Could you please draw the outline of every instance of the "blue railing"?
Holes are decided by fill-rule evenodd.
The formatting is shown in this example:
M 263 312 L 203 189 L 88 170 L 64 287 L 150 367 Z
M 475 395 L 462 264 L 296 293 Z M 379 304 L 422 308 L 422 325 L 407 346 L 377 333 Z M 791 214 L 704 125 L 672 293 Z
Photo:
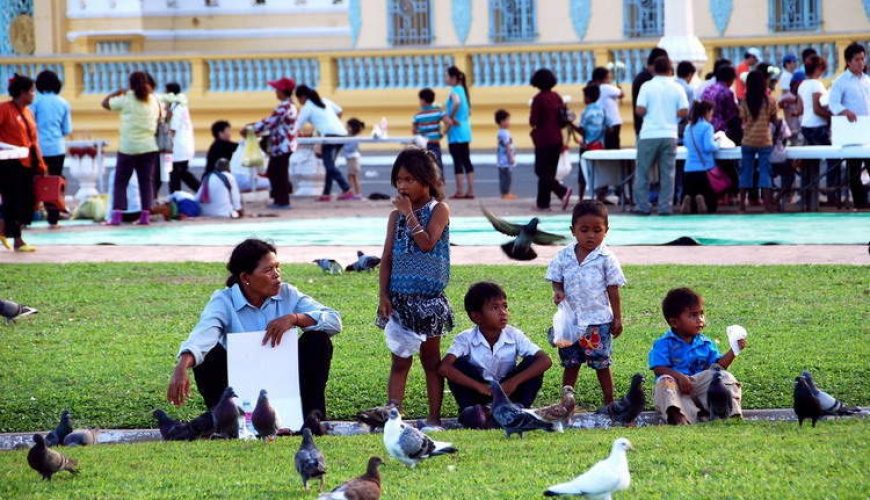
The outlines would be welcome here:
M 635 48 L 631 49 L 619 49 L 611 51 L 611 60 L 615 63 L 622 63 L 625 68 L 614 69 L 613 74 L 613 80 L 617 82 L 631 82 L 636 75 L 646 68 L 646 64 L 651 48 L 646 48 L 640 49 Z
M 623 14 L 624 36 L 631 38 L 662 36 L 663 32 L 664 16 L 663 0 L 624 0 L 623 9 Z
M 177 82 L 183 90 L 189 87 L 191 79 L 191 66 L 189 62 L 183 61 L 121 61 L 119 62 L 88 62 L 82 63 L 82 88 L 84 94 L 99 94 L 108 93 L 121 88 L 127 88 L 130 74 L 135 71 L 145 71 L 152 75 L 159 89 L 168 82 Z
M 387 11 L 388 43 L 393 46 L 418 45 L 428 45 L 432 42 L 431 8 L 430 0 L 388 0 L 387 5 Z
M 114 54 L 117 55 L 130 53 L 132 44 L 130 41 L 118 40 L 113 41 L 97 41 L 95 45 L 95 51 L 97 54 L 110 55 Z
M 316 88 L 320 79 L 320 70 L 318 60 L 313 58 L 298 58 L 296 59 L 221 59 L 207 60 L 209 79 L 209 91 L 218 92 L 254 91 L 267 89 L 267 81 L 274 80 L 284 77 L 291 77 L 299 84 L 305 84 Z
M 783 57 L 790 53 L 796 55 L 799 59 L 802 50 L 810 47 L 815 48 L 819 55 L 825 58 L 827 63 L 827 71 L 822 78 L 827 78 L 837 73 L 839 65 L 839 54 L 835 43 L 831 42 L 823 42 L 821 43 L 785 44 L 758 46 L 762 53 L 762 62 L 766 62 L 776 66 L 781 66 Z M 729 59 L 736 64 L 742 60 L 748 46 L 737 46 L 733 47 L 723 47 L 720 52 L 721 57 Z
M 524 86 L 529 85 L 529 81 L 535 70 L 542 68 L 548 68 L 555 74 L 559 83 L 568 84 L 582 84 L 588 81 L 595 66 L 594 54 L 590 51 L 555 51 L 551 52 L 488 53 L 472 55 L 472 71 L 474 76 L 473 81 L 476 86 Z
M 489 0 L 489 32 L 490 40 L 494 42 L 508 42 L 531 41 L 537 39 L 535 0 Z
M 820 25 L 821 11 L 820 0 L 769 0 L 769 27 L 772 32 L 797 31 L 813 31 L 818 29 Z
M 0 64 L 0 82 L 3 86 L 0 93 L 6 94 L 6 83 L 15 73 L 35 79 L 39 72 L 45 70 L 49 70 L 53 71 L 57 74 L 61 81 L 64 81 L 64 69 L 62 64 L 35 63 L 29 64 L 22 63 L 20 64 Z
M 455 63 L 452 55 L 442 54 L 428 54 L 426 55 L 417 55 L 378 57 L 341 57 L 336 59 L 338 80 L 337 88 L 342 89 L 367 89 L 435 87 L 444 85 L 444 75 L 447 68 Z

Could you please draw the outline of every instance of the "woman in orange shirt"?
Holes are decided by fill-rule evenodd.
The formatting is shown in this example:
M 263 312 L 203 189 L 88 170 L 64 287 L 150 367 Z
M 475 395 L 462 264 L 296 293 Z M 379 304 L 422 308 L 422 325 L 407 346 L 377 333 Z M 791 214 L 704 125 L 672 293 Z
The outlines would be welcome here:
M 33 252 L 36 248 L 27 244 L 22 238 L 22 227 L 31 224 L 35 204 L 33 183 L 35 175 L 44 175 L 47 170 L 38 144 L 36 123 L 28 106 L 32 103 L 35 97 L 35 82 L 28 77 L 15 74 L 9 81 L 8 94 L 12 99 L 0 105 L 0 141 L 11 145 L 28 148 L 30 153 L 27 157 L 18 159 L 0 160 L 0 194 L 3 200 L 3 234 L 0 238 L 0 243 L 9 250 L 10 246 L 7 238 L 14 239 L 14 250 L 18 252 Z

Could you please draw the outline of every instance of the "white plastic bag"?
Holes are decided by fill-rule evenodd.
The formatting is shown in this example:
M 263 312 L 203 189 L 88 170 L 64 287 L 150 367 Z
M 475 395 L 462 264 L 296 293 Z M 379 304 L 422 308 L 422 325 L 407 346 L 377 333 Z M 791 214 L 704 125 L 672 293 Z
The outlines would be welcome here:
M 737 341 L 747 339 L 748 333 L 745 328 L 739 325 L 731 325 L 726 328 L 726 334 L 731 348 L 735 356 L 739 355 L 741 351 Z
M 558 305 L 552 321 L 553 325 L 553 338 L 552 343 L 557 347 L 566 347 L 571 345 L 577 340 L 576 329 L 577 331 L 576 320 L 576 315 L 567 300 L 563 300 Z
M 561 154 L 558 162 L 555 176 L 556 180 L 561 181 L 565 178 L 569 176 L 572 170 L 572 166 L 570 154 L 570 149 L 565 149 Z

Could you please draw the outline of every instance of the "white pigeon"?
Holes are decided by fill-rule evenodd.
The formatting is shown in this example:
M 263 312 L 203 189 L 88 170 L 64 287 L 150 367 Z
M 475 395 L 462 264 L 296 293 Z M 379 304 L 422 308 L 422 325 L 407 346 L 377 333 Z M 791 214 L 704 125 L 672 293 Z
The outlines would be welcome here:
M 435 441 L 414 427 L 408 425 L 402 421 L 398 409 L 392 408 L 389 413 L 389 417 L 384 427 L 383 439 L 385 447 L 389 455 L 412 468 L 419 462 L 430 457 L 457 452 L 458 450 L 451 443 Z
M 630 484 L 630 475 L 626 453 L 633 448 L 627 438 L 618 438 L 613 444 L 610 455 L 605 459 L 598 462 L 586 472 L 571 481 L 551 486 L 544 492 L 544 496 L 583 496 L 593 499 L 609 500 L 614 492 L 627 489 Z

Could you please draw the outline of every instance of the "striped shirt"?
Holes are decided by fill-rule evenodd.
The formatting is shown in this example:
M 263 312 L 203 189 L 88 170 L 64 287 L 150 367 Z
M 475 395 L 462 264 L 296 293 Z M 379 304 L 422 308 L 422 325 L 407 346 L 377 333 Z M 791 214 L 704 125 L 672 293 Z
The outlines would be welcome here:
M 436 105 L 423 106 L 420 111 L 414 116 L 413 122 L 413 126 L 416 133 L 426 138 L 428 142 L 439 143 L 443 136 L 441 130 L 441 121 L 444 116 L 444 112 L 442 108 Z
M 276 156 L 289 154 L 295 151 L 297 146 L 294 128 L 297 118 L 297 109 L 290 99 L 286 99 L 281 101 L 279 105 L 275 108 L 271 115 L 254 124 L 254 133 L 259 135 L 266 131 L 269 131 L 269 141 L 270 145 L 269 156 Z

